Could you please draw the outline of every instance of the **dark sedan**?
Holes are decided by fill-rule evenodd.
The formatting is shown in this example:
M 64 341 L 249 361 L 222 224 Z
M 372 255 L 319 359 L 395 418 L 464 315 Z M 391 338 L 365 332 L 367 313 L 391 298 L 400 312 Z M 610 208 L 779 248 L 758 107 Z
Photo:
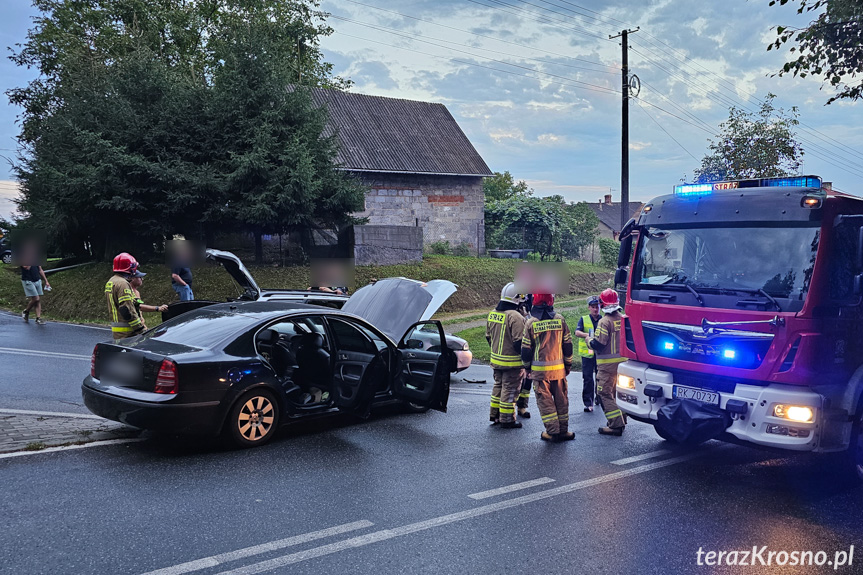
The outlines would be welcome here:
M 432 295 L 413 281 L 392 279 L 361 289 L 353 300 L 368 312 L 365 317 L 380 317 L 380 329 L 362 317 L 348 312 L 297 303 L 243 302 L 214 305 L 185 313 L 141 335 L 116 342 L 98 344 L 92 353 L 91 372 L 81 385 L 85 405 L 97 415 L 140 428 L 188 434 L 223 434 L 237 446 L 258 446 L 271 439 L 281 424 L 297 418 L 342 410 L 365 418 L 375 404 L 400 401 L 411 411 L 446 410 L 449 391 L 449 354 L 442 327 L 438 321 L 417 321 L 431 303 Z M 436 351 L 428 351 L 428 337 L 437 338 Z

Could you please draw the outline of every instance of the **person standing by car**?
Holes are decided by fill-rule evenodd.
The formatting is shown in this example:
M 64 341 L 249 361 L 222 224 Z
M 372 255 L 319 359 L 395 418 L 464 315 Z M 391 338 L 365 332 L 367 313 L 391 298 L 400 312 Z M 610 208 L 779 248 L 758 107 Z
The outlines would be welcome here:
M 595 401 L 595 375 L 597 368 L 595 352 L 587 343 L 593 337 L 598 323 L 601 317 L 600 312 L 600 301 L 598 296 L 590 296 L 587 300 L 589 313 L 580 318 L 574 335 L 579 338 L 578 345 L 578 351 L 582 364 L 583 387 L 582 396 L 585 412 L 592 412 Z
M 138 264 L 134 257 L 124 252 L 117 255 L 113 261 L 113 275 L 105 286 L 105 293 L 109 307 L 112 335 L 115 341 L 139 334 L 144 330 L 143 323 L 136 309 L 134 301 L 134 294 L 130 281 L 137 270 Z
M 50 285 L 44 272 L 41 266 L 36 264 L 34 260 L 26 260 L 31 262 L 31 265 L 21 265 L 21 280 L 25 295 L 28 299 L 28 302 L 22 313 L 22 317 L 25 322 L 29 322 L 29 314 L 31 309 L 35 309 L 36 315 L 35 323 L 42 326 L 46 323 L 41 317 L 41 297 L 43 294 L 43 279 L 45 289 L 50 291 Z
M 524 296 L 516 292 L 515 284 L 511 282 L 502 288 L 500 300 L 495 309 L 489 313 L 487 320 L 486 338 L 491 348 L 491 365 L 493 369 L 494 384 L 491 397 L 490 412 L 490 421 L 495 424 L 499 423 L 502 428 L 521 428 L 522 424 L 515 417 L 515 403 L 521 389 L 524 375 L 519 349 L 525 321 L 523 316 L 518 310 L 519 304 L 523 302 Z
M 178 264 L 171 267 L 172 287 L 179 297 L 180 301 L 190 301 L 194 299 L 194 295 L 192 289 L 192 273 L 191 268 L 180 262 L 174 262 Z
M 598 428 L 599 433 L 605 435 L 622 436 L 625 426 L 625 419 L 615 400 L 617 373 L 618 364 L 626 359 L 620 355 L 620 333 L 623 316 L 620 312 L 619 297 L 614 289 L 608 288 L 600 294 L 603 316 L 598 323 L 594 337 L 589 341 L 589 345 L 597 352 L 596 357 L 598 370 L 597 381 L 597 389 L 607 421 L 607 426 Z
M 132 289 L 134 299 L 133 300 L 136 309 L 137 315 L 140 319 L 144 330 L 148 329 L 144 320 L 143 312 L 163 312 L 169 309 L 167 305 L 156 306 L 144 304 L 139 291 L 144 278 L 147 274 L 137 268 L 130 279 L 130 285 Z
M 554 296 L 550 294 L 535 294 L 531 314 L 525 325 L 521 348 L 521 358 L 525 368 L 530 369 L 530 376 L 533 381 L 536 400 L 545 428 L 540 439 L 557 442 L 574 439 L 574 433 L 568 431 L 569 410 L 567 377 L 571 371 L 573 355 L 573 349 L 570 330 L 562 315 L 553 310 Z

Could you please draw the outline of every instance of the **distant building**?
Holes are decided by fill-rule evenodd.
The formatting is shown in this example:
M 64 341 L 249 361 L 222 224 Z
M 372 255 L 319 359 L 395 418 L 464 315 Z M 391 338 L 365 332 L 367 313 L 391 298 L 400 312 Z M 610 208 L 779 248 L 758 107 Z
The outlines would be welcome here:
M 591 208 L 599 219 L 600 223 L 598 228 L 600 233 L 599 236 L 605 238 L 617 239 L 619 233 L 621 228 L 621 217 L 622 205 L 619 203 L 612 203 L 612 194 L 606 194 L 603 200 L 596 203 L 587 203 Z M 638 215 L 644 204 L 640 202 L 629 201 L 629 216 L 627 220 Z
M 483 178 L 493 174 L 443 104 L 356 94 L 332 89 L 313 89 L 312 96 L 317 105 L 327 105 L 330 117 L 330 129 L 336 129 L 341 146 L 338 161 L 344 169 L 356 174 L 368 188 L 364 210 L 354 215 L 368 218 L 376 236 L 382 237 L 383 226 L 409 226 L 422 228 L 424 245 L 446 240 L 454 247 L 464 243 L 472 254 L 485 252 Z M 399 231 L 392 238 L 404 238 Z

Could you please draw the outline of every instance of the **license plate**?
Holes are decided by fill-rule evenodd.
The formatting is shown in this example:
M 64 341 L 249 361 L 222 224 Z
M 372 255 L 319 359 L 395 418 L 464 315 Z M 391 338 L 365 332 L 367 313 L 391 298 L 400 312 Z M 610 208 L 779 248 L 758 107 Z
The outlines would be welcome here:
M 672 395 L 676 399 L 689 399 L 715 405 L 720 405 L 720 397 L 718 393 L 701 389 L 674 385 Z

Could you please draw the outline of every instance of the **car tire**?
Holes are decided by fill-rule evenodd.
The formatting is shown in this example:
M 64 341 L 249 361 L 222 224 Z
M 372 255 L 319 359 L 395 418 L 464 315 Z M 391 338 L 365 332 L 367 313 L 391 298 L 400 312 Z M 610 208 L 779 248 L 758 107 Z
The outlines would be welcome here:
M 11 253 L 7 253 L 2 256 L 2 262 L 5 264 L 11 264 L 13 259 Z
M 272 392 L 262 388 L 250 391 L 242 395 L 235 403 L 230 411 L 225 428 L 226 438 L 235 446 L 244 448 L 261 446 L 270 441 L 277 432 L 280 418 L 280 408 Z
M 403 405 L 405 412 L 419 414 L 428 412 L 430 408 L 429 406 L 424 406 L 411 402 L 404 402 Z

